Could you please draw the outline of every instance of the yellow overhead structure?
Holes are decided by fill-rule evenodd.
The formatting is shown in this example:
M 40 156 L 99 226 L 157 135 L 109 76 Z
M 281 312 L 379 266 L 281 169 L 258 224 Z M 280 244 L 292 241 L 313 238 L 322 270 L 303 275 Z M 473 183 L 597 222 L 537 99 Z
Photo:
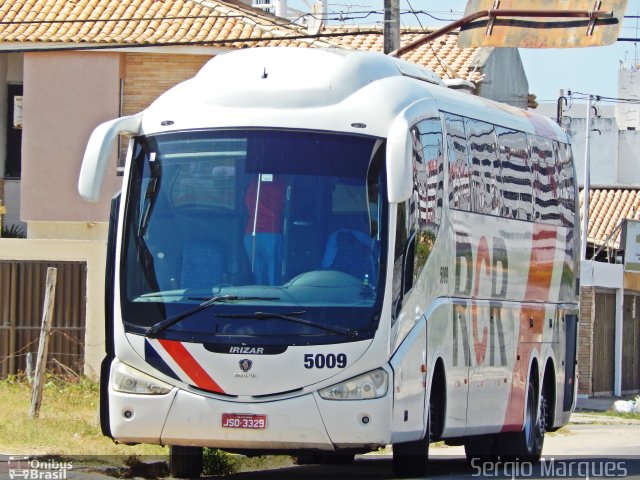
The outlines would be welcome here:
M 455 30 L 460 30 L 458 44 L 460 48 L 475 47 L 562 48 L 597 46 L 608 45 L 615 42 L 618 38 L 628 0 L 468 0 L 464 17 L 388 54 L 397 57 Z
M 531 48 L 564 48 L 602 46 L 614 43 L 618 38 L 628 0 L 468 0 L 464 17 L 480 12 L 487 12 L 487 15 L 462 26 L 460 30 L 459 47 L 482 46 Z

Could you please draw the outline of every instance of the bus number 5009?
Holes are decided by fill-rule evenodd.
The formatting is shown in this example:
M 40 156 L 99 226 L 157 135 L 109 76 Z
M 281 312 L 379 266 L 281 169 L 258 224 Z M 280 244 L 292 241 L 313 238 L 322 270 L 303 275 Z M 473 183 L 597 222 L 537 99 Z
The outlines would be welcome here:
M 314 367 L 319 369 L 326 368 L 332 369 L 335 368 L 345 368 L 347 364 L 347 357 L 345 353 L 341 353 L 336 355 L 332 354 L 304 354 L 304 367 L 308 369 L 314 368 Z

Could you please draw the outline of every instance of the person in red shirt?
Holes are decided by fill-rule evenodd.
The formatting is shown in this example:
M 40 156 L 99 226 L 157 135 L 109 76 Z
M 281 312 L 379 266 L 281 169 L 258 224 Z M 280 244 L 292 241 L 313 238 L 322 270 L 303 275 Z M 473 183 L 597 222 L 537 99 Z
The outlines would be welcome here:
M 249 183 L 245 195 L 245 204 L 248 210 L 248 219 L 245 231 L 244 245 L 255 276 L 256 283 L 262 285 L 277 285 L 280 281 L 280 271 L 282 263 L 282 238 L 286 188 L 286 183 L 283 178 L 277 178 L 271 174 L 256 174 Z

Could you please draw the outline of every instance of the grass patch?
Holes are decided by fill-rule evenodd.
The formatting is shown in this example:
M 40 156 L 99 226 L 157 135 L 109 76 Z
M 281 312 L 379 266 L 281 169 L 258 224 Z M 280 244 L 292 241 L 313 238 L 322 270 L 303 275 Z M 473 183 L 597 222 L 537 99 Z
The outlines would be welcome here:
M 227 453 L 221 450 L 205 448 L 203 455 L 203 473 L 205 476 L 220 475 L 229 475 L 234 473 L 263 470 L 293 466 L 294 464 L 292 457 L 283 455 L 248 456 Z
M 640 413 L 634 412 L 618 412 L 613 410 L 609 410 L 607 411 L 602 413 L 602 415 L 626 419 L 636 420 L 640 420 Z
M 23 379 L 12 376 L 0 381 L 0 452 L 5 453 L 49 455 L 57 455 L 68 457 L 90 455 L 118 456 L 125 459 L 131 456 L 168 455 L 168 448 L 150 445 L 139 445 L 135 446 L 117 445 L 110 439 L 102 435 L 99 423 L 99 388 L 97 383 L 84 379 L 80 381 L 56 376 L 46 376 L 42 404 L 39 418 L 33 419 L 29 417 L 31 397 L 31 385 Z
M 64 378 L 59 376 L 46 376 L 42 405 L 39 418 L 33 419 L 29 417 L 32 387 L 24 378 L 11 376 L 0 381 L 0 452 L 9 454 L 42 456 L 70 462 L 77 466 L 90 464 L 91 468 L 103 466 L 108 468 L 95 470 L 119 478 L 129 478 L 133 477 L 156 478 L 168 475 L 166 464 L 169 453 L 168 447 L 149 445 L 117 445 L 110 439 L 102 435 L 99 422 L 99 387 L 97 383 L 84 379 L 80 380 Z M 223 475 L 239 472 L 269 469 L 293 465 L 293 460 L 287 456 L 271 456 L 249 457 L 233 455 L 214 449 L 205 449 L 203 460 L 204 473 L 208 475 Z
M 569 426 L 565 425 L 554 431 L 549 431 L 545 433 L 545 435 L 552 436 L 562 436 L 573 435 L 573 433 L 571 430 Z

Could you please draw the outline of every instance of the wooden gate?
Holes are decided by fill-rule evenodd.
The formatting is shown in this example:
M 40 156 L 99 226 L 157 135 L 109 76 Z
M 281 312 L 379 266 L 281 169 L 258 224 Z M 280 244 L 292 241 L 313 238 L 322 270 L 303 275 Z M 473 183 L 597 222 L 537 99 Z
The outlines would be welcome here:
M 622 389 L 623 393 L 634 393 L 640 391 L 640 296 L 634 295 L 625 295 L 624 299 L 623 318 L 622 379 Z
M 615 292 L 596 291 L 595 300 L 595 313 L 593 335 L 593 357 L 592 390 L 594 395 L 603 394 L 612 394 L 614 385 L 614 363 L 615 341 L 615 319 L 616 297 Z
M 79 374 L 83 373 L 86 301 L 86 262 L 4 261 L 0 261 L 0 378 L 26 371 L 27 365 L 27 357 L 30 352 L 35 362 L 41 324 L 47 266 L 58 268 L 55 298 L 55 307 L 47 360 L 47 369 L 60 372 L 70 369 Z

